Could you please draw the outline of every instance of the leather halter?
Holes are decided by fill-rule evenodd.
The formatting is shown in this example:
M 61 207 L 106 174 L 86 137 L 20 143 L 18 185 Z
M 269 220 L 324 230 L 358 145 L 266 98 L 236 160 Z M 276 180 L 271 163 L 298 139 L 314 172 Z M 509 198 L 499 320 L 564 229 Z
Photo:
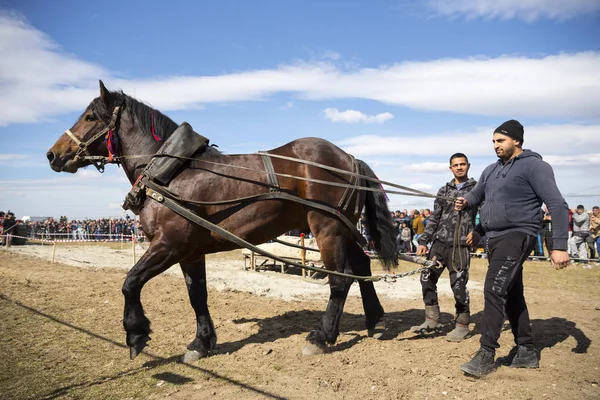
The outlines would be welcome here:
M 117 132 L 116 127 L 121 111 L 122 103 L 114 107 L 111 120 L 108 126 L 85 142 L 83 142 L 72 133 L 69 128 L 65 132 L 79 147 L 75 155 L 74 160 L 85 159 L 92 159 L 92 163 L 100 173 L 104 173 L 104 166 L 107 161 L 99 161 L 90 154 L 87 147 L 103 136 L 106 136 L 111 131 Z

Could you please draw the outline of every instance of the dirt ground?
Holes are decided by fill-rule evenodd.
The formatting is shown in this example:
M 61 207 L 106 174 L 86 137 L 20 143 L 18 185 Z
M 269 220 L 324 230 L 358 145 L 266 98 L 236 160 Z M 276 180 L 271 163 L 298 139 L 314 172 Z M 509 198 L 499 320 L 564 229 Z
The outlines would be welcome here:
M 377 282 L 376 287 L 386 312 L 387 332 L 381 340 L 369 338 L 364 327 L 361 301 L 354 286 L 346 305 L 338 341 L 324 356 L 301 356 L 305 336 L 318 324 L 327 303 L 328 287 L 319 282 L 273 272 L 245 271 L 241 250 L 207 257 L 210 308 L 218 336 L 218 349 L 210 357 L 191 363 L 180 362 L 186 346 L 195 336 L 194 317 L 180 273 L 174 269 L 147 283 L 141 297 L 154 332 L 149 347 L 134 362 L 129 360 L 122 323 L 123 302 L 120 290 L 127 270 L 133 264 L 131 250 L 128 246 L 57 246 L 55 265 L 50 263 L 52 246 L 27 245 L 0 251 L 0 399 L 52 398 L 83 399 L 191 398 L 288 399 L 596 399 L 600 398 L 600 310 L 600 267 L 586 269 L 576 266 L 557 272 L 546 262 L 527 262 L 524 275 L 533 331 L 541 357 L 539 370 L 515 370 L 504 367 L 482 380 L 464 376 L 458 368 L 480 347 L 478 330 L 483 305 L 482 284 L 486 267 L 485 260 L 473 259 L 470 282 L 474 336 L 461 343 L 449 343 L 442 337 L 410 334 L 409 327 L 421 322 L 423 314 L 417 274 L 391 283 Z M 447 280 L 440 282 L 441 305 L 447 332 L 451 327 L 453 304 Z M 502 334 L 498 356 L 506 355 L 512 347 L 512 334 L 506 329 Z M 397 272 L 414 269 L 413 265 L 402 263 Z

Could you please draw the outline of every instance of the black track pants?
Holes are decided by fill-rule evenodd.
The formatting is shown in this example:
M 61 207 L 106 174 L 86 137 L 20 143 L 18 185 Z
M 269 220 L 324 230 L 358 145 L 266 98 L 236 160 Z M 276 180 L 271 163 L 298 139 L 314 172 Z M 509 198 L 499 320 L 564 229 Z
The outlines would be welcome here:
M 470 259 L 468 247 L 457 247 L 455 250 L 454 269 L 452 256 L 453 250 L 452 246 L 447 247 L 438 241 L 434 241 L 429 253 L 429 259 L 436 257 L 437 261 L 441 262 L 444 268 L 432 268 L 421 273 L 421 281 L 424 304 L 430 306 L 438 304 L 437 286 L 438 280 L 445 268 L 448 268 L 451 288 L 454 294 L 456 313 L 466 313 L 470 311 L 469 306 L 469 293 L 467 287 L 469 276 L 469 271 Z
M 488 258 L 489 264 L 484 287 L 484 308 L 481 329 L 480 346 L 492 352 L 499 347 L 498 341 L 503 325 L 506 314 L 511 325 L 516 344 L 533 347 L 533 340 L 528 311 L 524 297 L 523 278 L 523 263 L 531 252 L 538 238 L 519 232 L 512 232 L 506 235 L 488 239 Z

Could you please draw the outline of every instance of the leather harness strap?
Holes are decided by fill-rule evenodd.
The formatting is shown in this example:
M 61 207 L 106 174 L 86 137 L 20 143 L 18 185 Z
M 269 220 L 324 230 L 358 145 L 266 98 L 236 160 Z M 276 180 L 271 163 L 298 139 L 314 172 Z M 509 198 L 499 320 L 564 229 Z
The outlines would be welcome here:
M 121 104 L 114 107 L 110 122 L 108 126 L 96 134 L 91 138 L 84 142 L 83 142 L 72 133 L 70 129 L 68 129 L 64 132 L 78 145 L 79 148 L 75 155 L 75 160 L 82 158 L 84 158 L 81 154 L 83 153 L 88 156 L 92 159 L 92 164 L 97 168 L 99 172 L 104 172 L 104 162 L 102 159 L 100 160 L 93 159 L 91 155 L 88 150 L 88 146 L 93 143 L 100 138 L 107 135 L 110 130 L 115 130 L 120 114 L 121 108 Z
M 147 185 L 146 192 L 147 196 L 164 205 L 176 213 L 202 227 L 207 229 L 240 246 L 248 249 L 262 255 L 276 260 L 291 266 L 325 273 L 342 277 L 365 281 L 378 281 L 383 278 L 379 276 L 363 276 L 347 274 L 339 272 L 311 266 L 299 264 L 270 253 L 254 245 L 201 217 L 195 214 L 172 199 L 165 194 L 160 186 L 148 180 L 143 183 Z
M 265 154 L 260 154 L 263 161 L 267 174 L 269 189 L 271 193 L 280 191 L 280 188 L 277 176 L 274 169 L 272 162 L 271 157 Z
M 344 215 L 334 208 L 296 196 L 283 192 L 271 192 L 237 199 L 215 202 L 205 202 L 181 199 L 179 196 L 171 192 L 166 188 L 152 181 L 145 176 L 139 181 L 139 185 L 149 188 L 174 201 L 179 202 L 183 202 L 198 205 L 222 205 L 238 203 L 250 201 L 273 200 L 285 200 L 294 202 L 327 212 L 334 215 L 344 223 L 353 235 L 356 241 L 363 247 L 367 244 L 366 239 L 358 231 L 353 223 Z

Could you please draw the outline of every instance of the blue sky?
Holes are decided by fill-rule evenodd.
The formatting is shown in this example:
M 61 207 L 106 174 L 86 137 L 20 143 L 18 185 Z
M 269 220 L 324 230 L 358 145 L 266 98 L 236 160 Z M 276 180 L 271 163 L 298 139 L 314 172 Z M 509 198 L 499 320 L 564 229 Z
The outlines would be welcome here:
M 120 205 L 130 186 L 121 170 L 111 165 L 103 175 L 90 168 L 72 174 L 57 174 L 49 168 L 44 155 L 60 135 L 71 126 L 90 101 L 98 95 L 98 79 L 102 79 L 110 90 L 121 90 L 163 111 L 177 122 L 187 122 L 227 153 L 249 153 L 273 148 L 300 137 L 315 136 L 325 138 L 369 163 L 381 179 L 433 192 L 449 180 L 448 155 L 464 151 L 471 160 L 471 176 L 478 178 L 484 167 L 495 161 L 491 140 L 493 129 L 507 119 L 519 119 L 525 127 L 524 147 L 539 152 L 554 168 L 558 185 L 572 207 L 581 202 L 591 208 L 600 198 L 584 196 L 600 193 L 597 171 L 600 166 L 600 1 L 591 0 L 274 1 L 103 1 L 0 1 L 0 210 L 12 209 L 17 215 L 85 217 L 121 216 Z M 390 209 L 432 206 L 428 199 L 392 195 Z

